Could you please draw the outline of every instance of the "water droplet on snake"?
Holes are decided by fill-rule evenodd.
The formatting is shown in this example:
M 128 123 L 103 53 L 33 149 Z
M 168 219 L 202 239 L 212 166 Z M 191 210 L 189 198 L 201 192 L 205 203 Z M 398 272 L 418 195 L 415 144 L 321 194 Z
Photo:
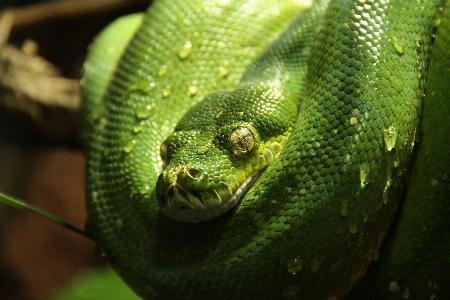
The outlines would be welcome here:
M 404 299 L 408 299 L 409 297 L 409 289 L 407 288 L 405 288 L 402 293 L 403 300 Z
M 133 139 L 134 140 L 131 140 L 128 144 L 123 147 L 123 149 L 126 153 L 130 153 L 131 151 L 137 143 L 137 141 Z
M 369 163 L 364 163 L 360 165 L 359 164 L 360 170 L 360 177 L 361 187 L 364 188 L 370 181 L 368 177 L 370 171 L 370 167 Z
M 229 73 L 227 68 L 223 66 L 221 66 L 218 68 L 219 76 L 222 77 L 226 77 Z
M 392 292 L 397 292 L 399 291 L 399 287 L 397 282 L 395 281 L 393 281 L 389 283 L 389 291 Z
M 168 69 L 167 65 L 162 65 L 158 71 L 158 76 L 162 76 L 166 74 L 167 73 L 167 69 Z
M 188 94 L 189 96 L 193 96 L 193 95 L 197 94 L 198 90 L 198 87 L 194 85 L 190 86 L 189 86 L 188 90 Z
M 393 37 L 391 40 L 392 45 L 393 45 L 395 50 L 397 54 L 402 55 L 403 53 L 403 48 L 398 42 L 396 38 L 397 37 Z
M 170 85 L 166 85 L 166 86 L 162 91 L 163 98 L 164 97 L 168 97 L 171 93 L 171 87 Z
M 435 186 L 439 183 L 437 179 L 433 178 L 430 180 L 430 182 L 431 186 Z
M 134 133 L 138 133 L 141 132 L 145 125 L 145 122 L 143 121 L 142 120 L 139 124 L 133 127 L 133 131 Z
M 178 52 L 178 57 L 181 59 L 186 59 L 192 52 L 192 43 L 188 41 L 183 46 Z
M 296 257 L 289 260 L 287 267 L 288 272 L 294 275 L 300 271 L 303 267 L 304 262 L 300 257 Z
M 102 117 L 103 118 L 100 118 L 97 126 L 99 127 L 97 128 L 104 129 L 106 127 L 107 123 L 107 122 L 106 118 Z
M 91 196 L 93 201 L 97 201 L 98 199 L 98 192 L 94 192 L 96 191 L 92 192 Z
M 147 106 L 140 108 L 136 111 L 136 116 L 140 119 L 144 119 L 149 117 L 151 113 L 152 109 L 152 107 L 151 105 L 147 105 Z
M 395 146 L 398 135 L 398 134 L 394 127 L 393 126 L 389 126 L 388 129 L 384 130 L 383 131 L 383 136 L 385 143 L 387 151 L 391 151 Z
M 140 194 L 145 194 L 149 191 L 150 187 L 147 185 L 143 186 L 142 185 L 139 189 Z

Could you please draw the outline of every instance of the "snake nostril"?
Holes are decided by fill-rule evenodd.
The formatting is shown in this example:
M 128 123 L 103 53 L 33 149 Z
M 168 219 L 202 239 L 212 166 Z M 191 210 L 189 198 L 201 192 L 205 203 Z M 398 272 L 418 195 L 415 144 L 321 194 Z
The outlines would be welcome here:
M 192 169 L 191 169 L 187 171 L 187 174 L 194 179 L 198 178 L 197 177 L 198 172 L 199 174 L 198 170 Z

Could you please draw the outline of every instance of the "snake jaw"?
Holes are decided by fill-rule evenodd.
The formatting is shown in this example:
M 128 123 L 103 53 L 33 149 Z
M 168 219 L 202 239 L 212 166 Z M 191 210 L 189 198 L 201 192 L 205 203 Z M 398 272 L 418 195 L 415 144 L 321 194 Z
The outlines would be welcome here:
M 219 184 L 217 188 L 200 190 L 193 188 L 189 188 L 189 183 L 179 184 L 185 180 L 179 180 L 180 176 L 170 177 L 165 171 L 159 178 L 158 183 L 160 187 L 165 186 L 164 180 L 166 176 L 172 178 L 172 183 L 165 189 L 166 193 L 157 193 L 157 195 L 161 210 L 166 216 L 176 221 L 191 223 L 197 223 L 201 221 L 206 221 L 217 217 L 226 212 L 236 205 L 241 198 L 260 176 L 264 169 L 247 177 L 238 187 L 233 189 L 228 185 L 224 183 Z
M 232 197 L 232 190 L 225 184 L 220 184 L 212 188 L 207 188 L 210 184 L 208 175 L 196 169 L 190 168 L 186 168 L 178 166 L 163 172 L 159 177 L 157 184 L 157 197 L 162 212 L 171 219 L 182 222 L 195 223 L 208 220 L 214 218 L 227 211 L 229 207 L 226 200 Z
M 223 181 L 216 184 L 210 182 L 208 175 L 198 169 L 188 168 L 177 166 L 163 172 L 159 177 L 157 183 L 157 196 L 160 207 L 164 215 L 176 221 L 191 223 L 195 223 L 212 219 L 226 212 L 236 205 L 240 199 L 251 186 L 254 181 L 258 178 L 261 172 L 257 172 L 248 176 L 236 186 L 231 186 Z
M 225 212 L 229 209 L 227 203 L 223 201 L 224 195 L 220 196 L 220 194 L 214 189 L 202 191 L 196 190 L 187 190 L 176 182 L 175 182 L 170 185 L 165 195 L 165 199 L 160 199 L 160 204 L 164 203 L 161 207 L 162 212 L 167 216 L 177 221 L 183 222 L 194 223 L 211 219 L 216 217 Z M 228 194 L 226 198 L 231 198 Z

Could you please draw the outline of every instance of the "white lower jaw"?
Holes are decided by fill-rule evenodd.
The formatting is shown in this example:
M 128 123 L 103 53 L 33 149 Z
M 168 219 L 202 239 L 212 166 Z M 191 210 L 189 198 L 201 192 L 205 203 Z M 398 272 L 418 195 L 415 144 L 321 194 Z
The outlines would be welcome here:
M 250 188 L 256 180 L 260 177 L 264 170 L 264 169 L 248 177 L 238 188 L 231 198 L 226 202 L 224 202 L 219 205 L 214 205 L 214 208 L 209 210 L 202 204 L 200 200 L 195 197 L 190 198 L 191 203 L 178 193 L 175 193 L 171 203 L 161 208 L 162 212 L 168 217 L 176 221 L 190 223 L 196 223 L 209 220 L 219 216 L 234 207 L 242 197 Z

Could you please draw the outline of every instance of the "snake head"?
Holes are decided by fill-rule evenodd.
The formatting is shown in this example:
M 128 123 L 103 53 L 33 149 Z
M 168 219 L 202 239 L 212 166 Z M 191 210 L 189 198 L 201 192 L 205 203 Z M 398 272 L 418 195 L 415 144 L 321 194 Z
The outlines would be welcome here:
M 169 156 L 164 159 L 169 162 L 159 177 L 156 186 L 156 195 L 162 211 L 165 215 L 177 221 L 188 222 L 194 222 L 205 221 L 216 217 L 226 212 L 238 202 L 252 178 L 266 165 L 267 161 L 264 157 L 260 156 L 256 147 L 258 143 L 254 135 L 250 131 L 246 133 L 241 131 L 250 130 L 246 127 L 236 125 L 234 130 L 228 129 L 229 145 L 221 141 L 227 135 L 222 132 L 215 137 L 204 132 L 200 136 L 193 132 L 178 132 L 169 137 L 162 145 L 162 156 Z
M 275 92 L 261 85 L 257 85 L 228 92 L 214 93 L 192 108 L 178 124 L 173 133 L 161 144 L 160 153 L 164 169 L 157 180 L 156 193 L 161 210 L 165 215 L 177 221 L 188 222 L 204 221 L 217 217 L 234 207 L 259 175 L 274 159 L 285 145 L 297 112 L 296 107 L 291 107 Z M 263 111 L 260 104 L 262 100 L 270 102 L 263 105 L 268 111 Z M 247 99 L 241 105 L 242 99 Z

